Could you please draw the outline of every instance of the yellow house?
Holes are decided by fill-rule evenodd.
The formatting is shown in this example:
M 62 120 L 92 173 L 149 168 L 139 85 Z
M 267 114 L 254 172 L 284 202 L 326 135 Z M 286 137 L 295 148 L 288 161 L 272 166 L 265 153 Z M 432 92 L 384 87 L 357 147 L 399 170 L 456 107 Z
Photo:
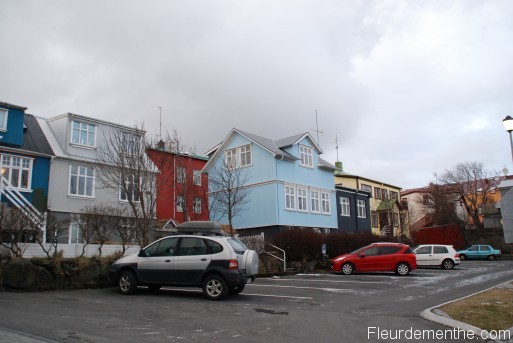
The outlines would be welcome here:
M 379 181 L 360 176 L 347 173 L 343 171 L 342 162 L 335 162 L 336 168 L 334 174 L 335 184 L 354 189 L 367 191 L 371 193 L 370 203 L 372 232 L 377 235 L 400 236 L 404 235 L 409 237 L 409 230 L 406 221 L 407 212 L 402 209 L 399 196 L 402 187 L 396 186 Z

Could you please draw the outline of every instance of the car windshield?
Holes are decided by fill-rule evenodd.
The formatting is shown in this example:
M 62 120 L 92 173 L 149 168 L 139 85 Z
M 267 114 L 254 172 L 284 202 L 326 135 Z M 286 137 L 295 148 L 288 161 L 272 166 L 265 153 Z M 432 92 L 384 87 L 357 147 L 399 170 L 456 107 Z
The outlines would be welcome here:
M 229 238 L 228 241 L 236 253 L 244 253 L 247 249 L 246 247 L 241 241 L 236 238 Z

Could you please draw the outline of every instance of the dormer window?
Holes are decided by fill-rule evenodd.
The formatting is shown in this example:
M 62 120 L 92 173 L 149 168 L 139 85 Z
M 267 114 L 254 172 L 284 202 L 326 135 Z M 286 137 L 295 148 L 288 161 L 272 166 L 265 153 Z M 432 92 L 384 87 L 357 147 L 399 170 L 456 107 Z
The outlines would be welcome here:
M 5 109 L 0 109 L 0 131 L 7 131 L 7 125 L 8 111 Z
M 251 145 L 247 144 L 249 145 L 239 146 L 240 147 L 230 149 L 225 151 L 225 160 L 226 166 L 230 169 L 238 167 L 244 167 L 252 165 L 252 160 Z
M 301 161 L 300 164 L 301 166 L 313 168 L 313 150 L 310 146 L 300 145 L 299 148 Z
M 91 147 L 95 147 L 96 143 L 96 125 L 76 121 L 72 121 L 71 143 Z

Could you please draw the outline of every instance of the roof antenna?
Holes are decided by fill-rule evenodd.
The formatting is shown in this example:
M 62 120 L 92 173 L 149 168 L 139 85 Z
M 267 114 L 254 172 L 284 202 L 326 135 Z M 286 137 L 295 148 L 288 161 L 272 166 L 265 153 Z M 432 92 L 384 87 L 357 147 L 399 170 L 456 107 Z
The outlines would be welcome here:
M 338 135 L 336 135 L 336 138 L 334 143 L 335 143 L 336 150 L 337 160 L 336 160 L 338 163 L 339 159 L 339 150 L 338 139 Z
M 320 149 L 320 143 L 319 134 L 323 134 L 323 131 L 319 130 L 318 123 L 318 119 L 317 110 L 315 110 L 316 118 L 316 129 L 314 130 L 312 128 L 312 131 L 314 131 L 317 133 L 317 144 L 319 147 Z
M 160 126 L 159 131 L 160 129 L 159 134 L 159 139 L 162 140 L 162 107 L 160 106 L 158 107 L 160 111 L 160 117 L 159 124 Z

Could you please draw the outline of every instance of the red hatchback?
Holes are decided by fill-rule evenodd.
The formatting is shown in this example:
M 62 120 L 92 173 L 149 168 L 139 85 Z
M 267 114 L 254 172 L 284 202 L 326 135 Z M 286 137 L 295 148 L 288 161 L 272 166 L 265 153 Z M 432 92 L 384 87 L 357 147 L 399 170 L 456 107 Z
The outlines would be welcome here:
M 357 272 L 386 271 L 394 271 L 399 275 L 404 276 L 409 274 L 409 272 L 417 268 L 416 260 L 416 256 L 408 245 L 399 243 L 374 243 L 347 254 L 341 255 L 332 259 L 332 264 L 331 268 L 333 271 L 340 272 L 347 275 Z

